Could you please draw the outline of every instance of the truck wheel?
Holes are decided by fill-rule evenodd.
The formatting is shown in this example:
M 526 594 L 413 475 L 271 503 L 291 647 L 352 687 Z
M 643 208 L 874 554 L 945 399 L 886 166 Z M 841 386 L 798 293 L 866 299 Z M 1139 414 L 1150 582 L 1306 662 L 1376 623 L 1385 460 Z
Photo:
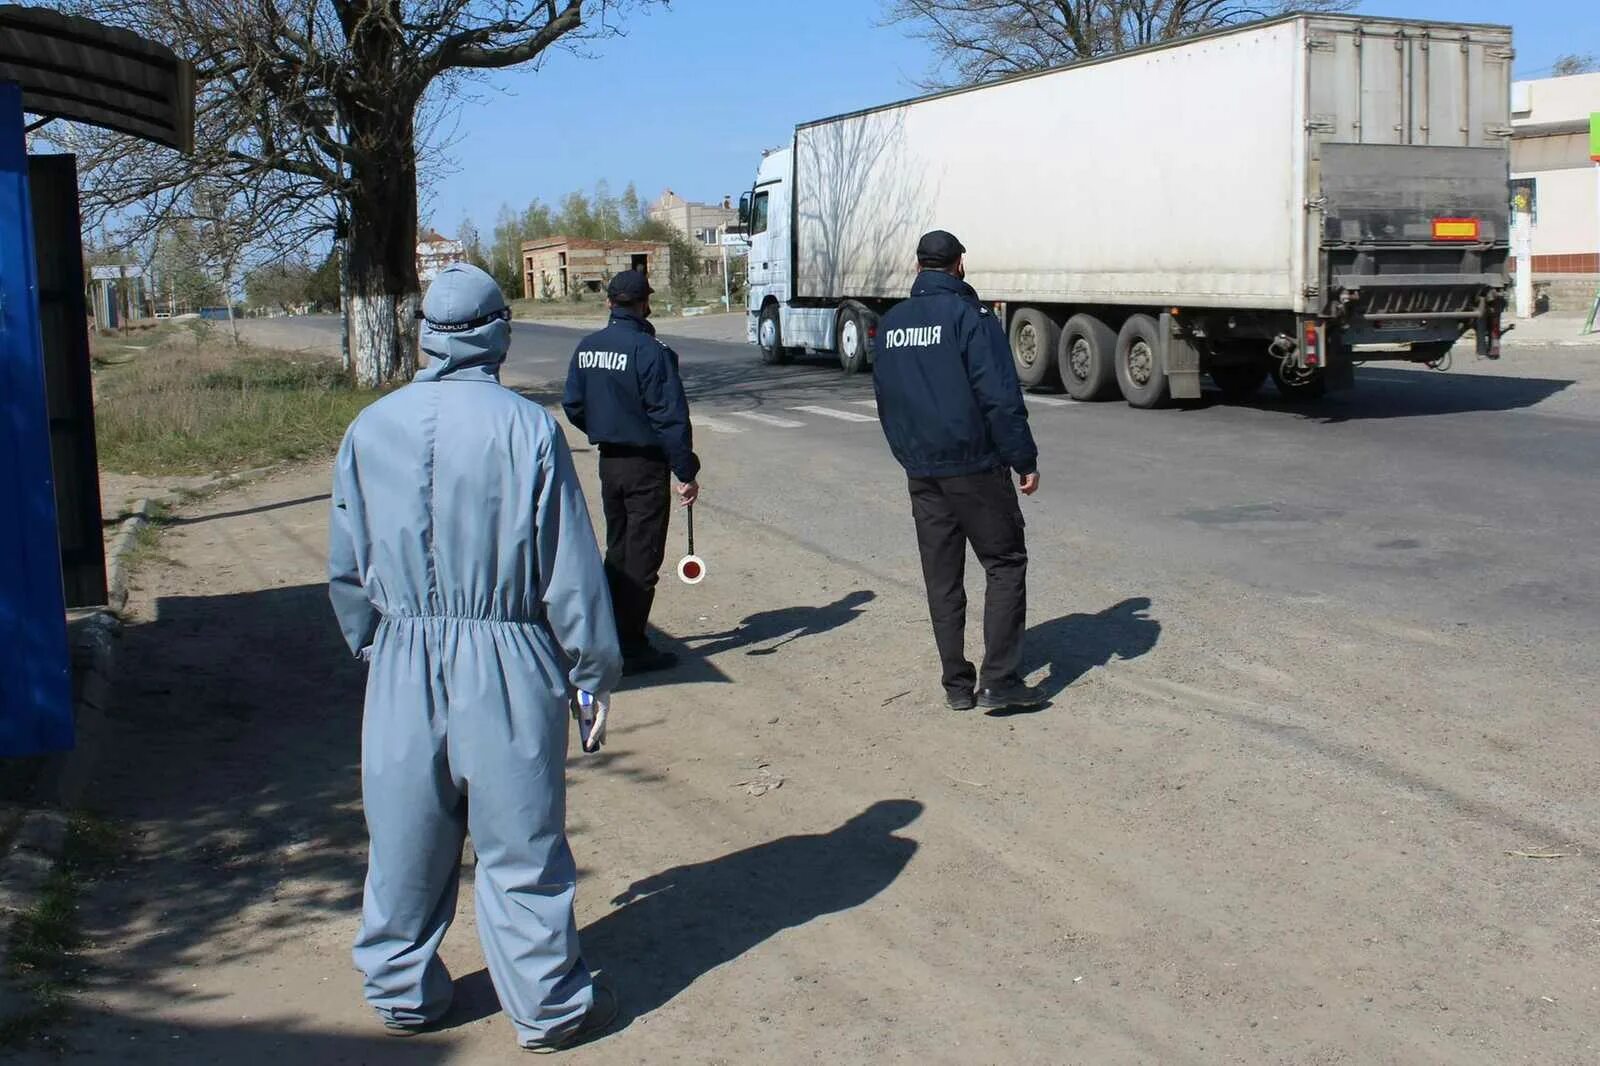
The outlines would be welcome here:
M 1056 353 L 1059 340 L 1059 328 L 1053 320 L 1037 309 L 1023 308 L 1016 312 L 1012 320 L 1009 339 L 1017 374 L 1024 388 L 1057 384 Z
M 1062 330 L 1058 347 L 1058 372 L 1068 394 L 1074 399 L 1082 401 L 1109 399 L 1117 390 L 1115 360 L 1117 333 L 1096 317 L 1085 313 L 1071 317 Z
M 859 373 L 867 368 L 869 360 L 869 327 L 866 315 L 858 307 L 847 307 L 840 311 L 838 322 L 837 351 L 842 370 L 847 374 Z
M 763 362 L 769 364 L 787 364 L 793 359 L 793 350 L 782 345 L 781 326 L 778 305 L 769 303 L 761 310 L 758 321 L 757 340 Z
M 1246 363 L 1215 367 L 1209 372 L 1212 380 L 1227 402 L 1236 403 L 1250 399 L 1257 393 L 1269 374 L 1269 368 L 1263 363 Z
M 1286 372 L 1280 363 L 1274 363 L 1271 372 L 1276 388 L 1284 400 L 1291 403 L 1311 402 L 1322 398 L 1326 392 L 1326 376 L 1322 369 L 1307 369 L 1291 368 Z
M 1118 385 L 1128 403 L 1136 408 L 1149 409 L 1165 406 L 1170 400 L 1169 384 L 1160 356 L 1159 332 L 1156 320 L 1146 314 L 1134 314 L 1125 322 L 1118 336 L 1116 348 L 1115 368 Z

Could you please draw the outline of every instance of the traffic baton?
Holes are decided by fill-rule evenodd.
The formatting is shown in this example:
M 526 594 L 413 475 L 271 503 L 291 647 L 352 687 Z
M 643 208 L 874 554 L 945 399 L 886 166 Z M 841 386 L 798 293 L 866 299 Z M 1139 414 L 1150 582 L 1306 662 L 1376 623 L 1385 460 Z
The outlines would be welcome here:
M 682 582 L 689 585 L 699 584 L 705 577 L 706 567 L 703 561 L 695 554 L 694 541 L 694 505 L 690 504 L 686 509 L 687 527 L 687 554 L 678 562 L 677 573 Z

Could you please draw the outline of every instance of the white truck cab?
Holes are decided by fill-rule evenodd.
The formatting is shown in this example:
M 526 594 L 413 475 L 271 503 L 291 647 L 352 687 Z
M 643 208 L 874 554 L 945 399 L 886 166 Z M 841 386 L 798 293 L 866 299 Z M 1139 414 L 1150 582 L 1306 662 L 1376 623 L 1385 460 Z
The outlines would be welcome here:
M 875 330 L 876 316 L 864 312 L 858 316 L 842 312 L 838 303 L 797 301 L 793 289 L 793 207 L 794 151 L 792 147 L 768 151 L 759 166 L 754 187 L 740 199 L 741 220 L 748 232 L 747 341 L 758 346 L 766 363 L 784 363 L 803 351 L 837 353 L 846 370 L 865 369 L 869 356 L 869 335 Z

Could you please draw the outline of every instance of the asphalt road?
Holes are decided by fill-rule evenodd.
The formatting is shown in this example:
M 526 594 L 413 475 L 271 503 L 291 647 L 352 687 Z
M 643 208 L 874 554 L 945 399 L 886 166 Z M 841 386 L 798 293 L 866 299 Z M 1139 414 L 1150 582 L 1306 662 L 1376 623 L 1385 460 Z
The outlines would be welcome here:
M 1071 581 L 1074 537 L 1117 548 L 1132 583 L 1148 583 L 1159 575 L 1222 576 L 1274 596 L 1336 602 L 1425 624 L 1493 628 L 1508 639 L 1587 648 L 1600 623 L 1600 556 L 1586 549 L 1600 525 L 1600 399 L 1576 367 L 1596 365 L 1595 350 L 1569 350 L 1570 373 L 1525 372 L 1511 356 L 1484 372 L 1444 374 L 1389 366 L 1362 368 L 1358 389 L 1306 408 L 1277 404 L 1269 386 L 1256 404 L 1145 412 L 1117 403 L 1077 404 L 1058 396 L 1029 396 L 1045 487 L 1025 505 L 1036 574 Z M 675 339 L 705 458 L 706 502 L 784 529 L 849 561 L 871 565 L 907 551 L 907 507 L 901 479 L 874 418 L 870 377 L 845 377 L 820 356 L 788 367 L 764 367 L 748 345 Z M 506 377 L 550 400 L 581 330 L 519 323 Z

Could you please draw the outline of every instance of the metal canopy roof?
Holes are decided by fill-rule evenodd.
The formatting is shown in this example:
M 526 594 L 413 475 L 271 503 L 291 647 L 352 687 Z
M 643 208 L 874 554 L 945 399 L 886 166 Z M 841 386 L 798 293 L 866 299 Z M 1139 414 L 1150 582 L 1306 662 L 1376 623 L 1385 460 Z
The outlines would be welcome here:
M 0 79 L 21 86 L 23 110 L 37 115 L 72 120 L 117 131 L 192 153 L 194 145 L 194 77 L 192 67 L 169 49 L 130 32 L 51 10 L 14 5 L 0 5 Z

